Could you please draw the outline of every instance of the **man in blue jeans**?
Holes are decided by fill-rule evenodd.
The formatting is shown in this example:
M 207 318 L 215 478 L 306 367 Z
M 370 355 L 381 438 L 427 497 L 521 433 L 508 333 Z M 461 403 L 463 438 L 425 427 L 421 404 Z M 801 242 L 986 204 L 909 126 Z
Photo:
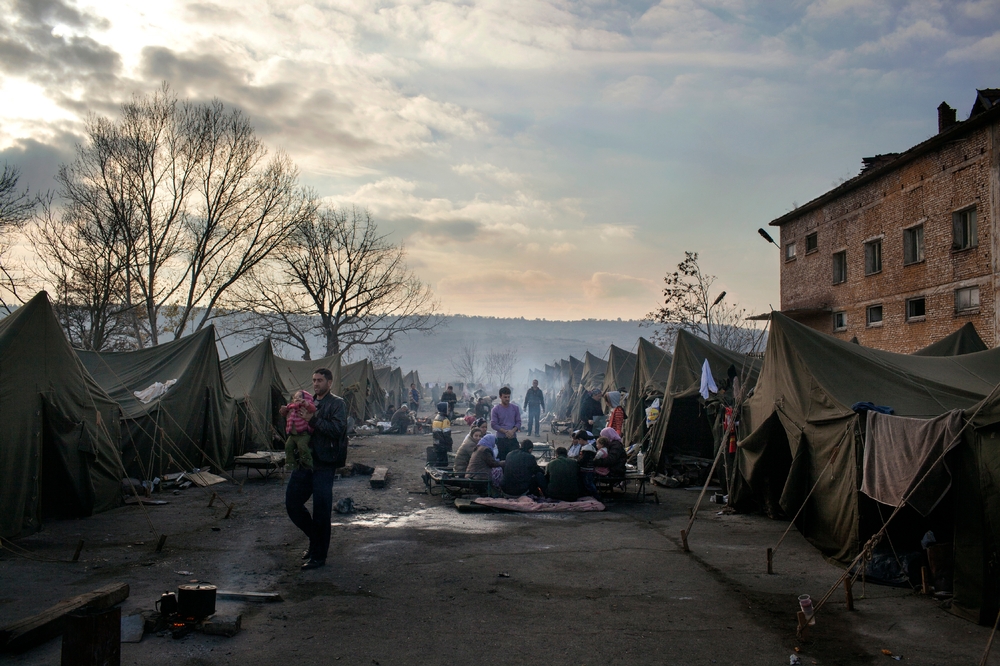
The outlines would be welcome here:
M 335 470 L 345 462 L 347 447 L 347 410 L 345 400 L 332 394 L 332 372 L 326 368 L 318 368 L 312 378 L 315 404 L 318 410 L 309 422 L 314 429 L 308 444 L 313 453 L 314 469 L 299 468 L 292 472 L 286 491 L 286 509 L 290 520 L 309 537 L 309 547 L 302 558 L 308 560 L 302 566 L 303 570 L 317 569 L 325 565 L 331 536 L 332 492 Z M 313 511 L 311 516 L 304 505 L 311 496 L 313 500 Z M 286 407 L 282 407 L 280 411 L 284 419 Z
M 527 434 L 532 434 L 532 426 L 534 423 L 534 435 L 539 437 L 540 427 L 540 418 L 541 414 L 544 410 L 544 393 L 539 387 L 539 383 L 537 379 L 532 381 L 532 385 L 528 390 L 524 400 L 524 404 L 528 414 Z

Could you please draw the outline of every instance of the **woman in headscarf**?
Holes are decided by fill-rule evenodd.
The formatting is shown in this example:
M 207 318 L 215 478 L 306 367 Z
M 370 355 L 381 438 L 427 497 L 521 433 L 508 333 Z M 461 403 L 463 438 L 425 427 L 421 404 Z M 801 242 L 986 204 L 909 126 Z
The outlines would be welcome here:
M 594 460 L 594 468 L 607 468 L 607 476 L 618 478 L 624 478 L 626 473 L 626 452 L 620 435 L 612 428 L 609 427 L 604 429 L 600 432 L 600 437 L 606 438 L 609 442 L 607 449 L 608 453 L 606 457 Z
M 608 419 L 608 427 L 614 429 L 620 436 L 622 433 L 625 414 L 623 407 L 621 405 L 621 392 L 617 391 L 609 391 L 604 395 L 611 409 Z
M 459 474 L 464 474 L 467 470 L 468 465 L 472 455 L 477 447 L 479 442 L 484 435 L 484 431 L 481 426 L 473 427 L 463 441 L 461 445 L 456 453 L 453 468 L 454 473 Z
M 495 488 L 501 488 L 504 462 L 497 460 L 495 451 L 496 447 L 495 436 L 490 433 L 483 436 L 480 440 L 470 459 L 466 472 L 467 477 L 474 478 L 485 478 L 487 474 Z

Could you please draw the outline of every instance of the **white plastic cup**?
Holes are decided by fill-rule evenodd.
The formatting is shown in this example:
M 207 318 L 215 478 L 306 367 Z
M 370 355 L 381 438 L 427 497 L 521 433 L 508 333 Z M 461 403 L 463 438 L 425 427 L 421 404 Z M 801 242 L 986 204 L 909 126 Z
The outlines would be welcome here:
M 807 619 L 811 618 L 813 614 L 813 606 L 811 598 L 809 594 L 803 594 L 798 597 L 799 604 L 802 611 L 805 615 Z

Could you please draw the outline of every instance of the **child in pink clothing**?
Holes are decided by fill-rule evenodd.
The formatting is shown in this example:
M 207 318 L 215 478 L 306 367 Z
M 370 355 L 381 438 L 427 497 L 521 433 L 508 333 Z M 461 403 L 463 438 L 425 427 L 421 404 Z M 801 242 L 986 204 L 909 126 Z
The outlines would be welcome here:
M 317 409 L 311 395 L 305 391 L 296 391 L 291 402 L 287 405 L 286 428 L 286 468 L 293 470 L 299 467 L 312 470 L 313 462 L 309 446 L 310 434 L 314 429 L 308 424 Z

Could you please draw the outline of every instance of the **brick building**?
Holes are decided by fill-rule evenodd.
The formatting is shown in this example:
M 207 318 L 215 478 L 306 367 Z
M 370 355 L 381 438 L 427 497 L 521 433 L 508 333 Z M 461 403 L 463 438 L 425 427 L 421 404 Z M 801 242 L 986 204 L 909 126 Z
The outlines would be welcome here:
M 972 321 L 988 346 L 1000 345 L 1000 308 L 996 307 L 1000 281 L 1000 89 L 979 90 L 968 120 L 956 121 L 956 111 L 943 102 L 938 108 L 939 133 L 902 153 L 865 158 L 860 175 L 769 223 L 780 228 L 781 266 L 781 308 L 784 313 L 812 327 L 845 339 L 856 337 L 862 345 L 909 354 Z

